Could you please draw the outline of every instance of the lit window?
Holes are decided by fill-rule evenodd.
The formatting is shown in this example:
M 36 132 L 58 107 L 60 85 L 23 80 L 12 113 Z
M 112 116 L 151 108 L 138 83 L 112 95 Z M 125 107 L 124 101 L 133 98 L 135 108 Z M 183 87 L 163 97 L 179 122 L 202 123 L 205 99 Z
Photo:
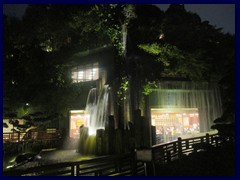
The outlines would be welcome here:
M 166 142 L 175 140 L 179 137 L 186 136 L 188 136 L 195 133 L 199 133 L 200 131 L 200 121 L 199 117 L 198 110 L 197 108 L 152 108 L 151 111 L 151 116 L 152 126 L 155 126 L 156 130 L 156 143 L 158 144 Z
M 82 125 L 86 127 L 88 127 L 87 116 L 86 114 L 85 116 L 85 111 L 83 110 L 71 110 L 70 113 L 70 127 L 69 131 L 70 130 L 69 134 L 71 138 L 79 138 L 79 132 L 80 134 L 79 129 L 81 125 L 82 127 Z
M 98 63 L 95 63 L 91 64 L 83 65 L 73 68 L 72 71 L 72 78 L 74 83 L 89 81 L 93 81 L 98 79 L 99 77 L 99 72 Z

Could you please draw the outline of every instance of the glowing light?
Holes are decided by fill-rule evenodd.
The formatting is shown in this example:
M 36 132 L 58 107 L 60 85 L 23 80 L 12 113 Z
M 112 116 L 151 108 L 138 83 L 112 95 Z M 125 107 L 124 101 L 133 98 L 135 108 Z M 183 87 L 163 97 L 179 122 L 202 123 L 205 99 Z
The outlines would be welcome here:
M 98 63 L 94 63 L 94 64 L 83 65 L 73 68 L 72 72 L 72 76 L 73 82 L 81 82 L 88 81 L 97 80 L 99 76 L 98 75 Z M 95 67 L 93 68 L 90 67 Z
M 78 74 L 78 79 L 83 79 L 83 76 L 84 72 L 83 71 L 79 71 Z
M 88 131 L 89 135 L 96 135 L 96 129 L 89 127 L 89 133 Z
M 161 35 L 160 33 L 159 39 L 163 39 L 165 37 L 163 33 Z
M 46 52 L 52 52 L 53 50 L 53 48 L 49 46 L 48 45 L 45 49 Z
M 177 137 L 181 135 L 185 135 L 186 134 L 199 132 L 199 119 L 195 119 L 193 124 L 193 119 L 189 118 L 191 114 L 194 118 L 196 111 L 199 109 L 193 108 L 157 108 L 159 109 L 155 108 L 151 110 L 151 117 L 152 121 L 151 122 L 153 126 L 156 126 L 156 133 L 158 136 L 161 142 L 157 142 L 160 143 L 167 142 L 169 141 L 176 140 Z
M 9 165 L 11 166 L 7 166 L 6 169 L 8 169 L 14 167 L 13 165 Z
M 74 113 L 84 113 L 86 111 L 82 110 L 72 110 L 69 112 Z
M 70 113 L 70 137 L 73 138 L 79 138 L 79 127 L 82 125 L 87 126 L 87 119 L 84 113 L 86 111 L 82 110 L 71 110 Z

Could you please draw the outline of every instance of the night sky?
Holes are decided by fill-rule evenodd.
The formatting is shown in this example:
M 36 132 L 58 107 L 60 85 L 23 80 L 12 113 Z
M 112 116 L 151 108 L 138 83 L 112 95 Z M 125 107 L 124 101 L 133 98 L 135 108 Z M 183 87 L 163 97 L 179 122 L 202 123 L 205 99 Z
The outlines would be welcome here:
M 232 34 L 235 34 L 235 5 L 233 4 L 186 4 L 185 7 L 187 11 L 190 11 L 198 14 L 204 22 L 206 20 L 210 22 L 210 23 L 218 28 L 223 28 L 223 32 L 228 32 Z M 25 8 L 28 6 L 25 4 L 4 4 L 3 6 L 3 10 L 4 14 L 13 15 L 20 17 L 24 14 Z M 168 8 L 169 4 L 158 4 L 157 6 L 162 10 L 164 11 Z
M 189 11 L 196 13 L 201 17 L 202 21 L 209 21 L 210 23 L 218 28 L 223 28 L 223 32 L 228 32 L 232 34 L 235 34 L 235 5 L 233 4 L 185 4 L 185 8 L 188 12 Z M 169 6 L 169 4 L 161 4 L 157 5 L 159 8 L 165 11 Z

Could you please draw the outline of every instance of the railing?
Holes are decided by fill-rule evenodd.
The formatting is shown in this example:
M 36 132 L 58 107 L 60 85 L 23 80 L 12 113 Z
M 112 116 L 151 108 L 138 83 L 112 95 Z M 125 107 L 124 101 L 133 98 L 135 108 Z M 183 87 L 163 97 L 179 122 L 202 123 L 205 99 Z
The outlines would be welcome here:
M 51 131 L 48 130 L 44 131 L 37 131 L 21 132 L 3 133 L 3 142 L 16 142 L 32 140 L 36 140 L 53 139 L 59 137 L 61 135 L 61 131 L 57 130 Z
M 209 149 L 209 148 L 218 146 L 220 142 L 219 140 L 219 136 L 218 134 L 214 134 L 212 135 L 206 134 L 206 136 L 197 137 L 184 139 L 178 138 L 178 140 L 167 143 L 156 145 L 155 145 L 151 148 L 152 154 L 152 160 L 155 162 L 159 163 L 164 164 L 176 159 L 181 159 L 182 156 L 194 152 L 196 152 L 201 149 Z
M 154 170 L 152 171 L 156 172 L 155 165 L 156 163 L 165 164 L 177 159 L 181 160 L 182 156 L 189 154 L 189 153 L 198 152 L 198 150 L 210 148 L 219 146 L 222 142 L 220 139 L 218 134 L 214 134 L 212 135 L 206 134 L 206 136 L 197 137 L 185 139 L 178 138 L 178 140 L 168 143 L 153 146 L 152 148 L 146 149 L 149 153 L 143 154 L 151 157 L 146 161 L 136 158 L 136 153 L 130 153 L 122 155 L 108 156 L 99 157 L 91 159 L 74 162 L 69 162 L 47 165 L 40 166 L 26 169 L 22 170 L 18 169 L 4 171 L 4 175 L 27 176 L 44 176 L 48 175 L 79 176 L 119 176 L 142 175 L 146 175 L 146 162 L 151 162 L 153 166 Z M 137 152 L 138 155 L 138 149 Z
M 133 153 L 127 153 L 129 154 L 110 156 L 106 156 L 89 159 L 76 162 L 67 162 L 48 165 L 39 166 L 26 169 L 15 169 L 3 171 L 5 176 L 122 176 L 141 175 L 145 175 L 145 168 L 143 163 L 135 161 L 135 157 Z
M 26 134 L 27 133 L 23 132 L 16 132 L 14 133 L 3 133 L 3 142 L 11 141 L 12 142 L 18 142 L 22 139 L 20 138 Z
M 11 154 L 19 152 L 24 152 L 30 150 L 48 148 L 55 148 L 59 146 L 61 142 L 61 132 L 59 131 L 50 132 L 44 131 L 33 131 L 29 132 L 23 132 L 7 133 L 3 133 L 3 149 L 4 155 Z

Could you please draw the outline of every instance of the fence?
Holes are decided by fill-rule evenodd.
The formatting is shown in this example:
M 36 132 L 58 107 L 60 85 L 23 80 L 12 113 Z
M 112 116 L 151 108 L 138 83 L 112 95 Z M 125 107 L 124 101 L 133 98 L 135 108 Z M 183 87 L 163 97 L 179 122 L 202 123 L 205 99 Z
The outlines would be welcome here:
M 16 142 L 32 140 L 37 140 L 50 139 L 59 138 L 57 137 L 61 136 L 61 131 L 57 130 L 48 129 L 45 131 L 35 131 L 21 132 L 3 133 L 3 142 Z
M 178 138 L 178 140 L 173 141 L 169 143 L 159 144 L 161 145 L 155 145 L 151 148 L 152 154 L 152 159 L 154 162 L 164 164 L 176 159 L 181 159 L 182 156 L 190 153 L 199 151 L 200 150 L 209 150 L 210 148 L 218 146 L 221 142 L 220 140 L 219 142 L 219 136 L 218 134 L 214 134 L 212 135 L 206 134 L 206 136 L 197 137 L 184 139 Z
M 15 169 L 4 171 L 4 176 L 118 176 L 145 175 L 145 168 L 143 162 L 136 162 L 135 158 L 133 153 L 128 153 L 123 155 L 107 156 L 99 157 L 81 161 L 75 162 L 67 162 L 48 165 L 39 166 L 26 169 Z
M 4 155 L 11 154 L 19 152 L 23 152 L 29 150 L 36 150 L 44 148 L 54 148 L 59 146 L 61 142 L 61 132 L 59 131 L 48 132 L 46 131 L 32 131 L 30 132 L 21 132 L 7 133 L 3 133 L 3 149 Z
M 23 170 L 9 170 L 4 172 L 4 175 L 18 175 L 25 176 L 29 175 L 34 176 L 58 175 L 71 176 L 107 176 L 140 175 L 146 175 L 146 164 L 150 164 L 148 162 L 152 163 L 153 167 L 153 175 L 156 170 L 155 167 L 155 163 L 165 164 L 177 159 L 181 160 L 181 157 L 188 154 L 193 152 L 197 152 L 202 149 L 208 149 L 219 146 L 222 142 L 220 139 L 218 134 L 214 134 L 212 135 L 206 134 L 206 136 L 197 137 L 185 139 L 178 138 L 178 140 L 168 143 L 152 146 L 154 147 L 145 150 L 144 157 L 143 155 L 144 160 L 138 157 L 138 152 L 142 151 L 137 149 L 137 153 L 130 153 L 122 155 L 114 156 L 106 156 L 75 162 L 70 162 L 47 165 L 31 168 Z M 145 156 L 150 156 L 146 158 Z

